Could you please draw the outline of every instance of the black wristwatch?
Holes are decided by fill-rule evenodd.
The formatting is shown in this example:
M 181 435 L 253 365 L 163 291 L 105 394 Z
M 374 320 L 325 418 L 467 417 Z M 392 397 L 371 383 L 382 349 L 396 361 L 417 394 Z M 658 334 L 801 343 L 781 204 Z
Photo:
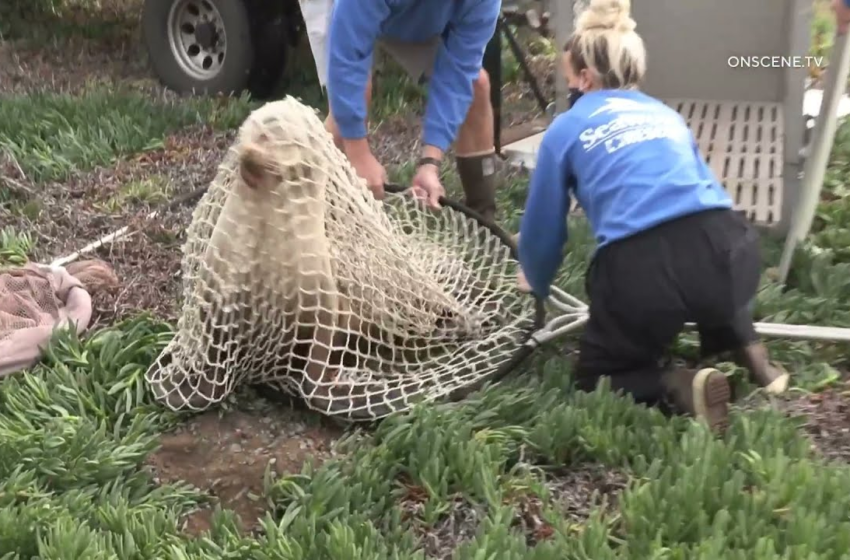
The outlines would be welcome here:
M 417 164 L 417 168 L 428 164 L 433 165 L 439 169 L 441 166 L 441 160 L 436 158 L 430 157 L 423 157 L 418 160 Z

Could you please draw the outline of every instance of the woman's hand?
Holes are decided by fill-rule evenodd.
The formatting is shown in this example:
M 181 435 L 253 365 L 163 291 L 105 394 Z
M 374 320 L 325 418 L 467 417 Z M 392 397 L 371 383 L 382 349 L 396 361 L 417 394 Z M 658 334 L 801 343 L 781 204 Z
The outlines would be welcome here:
M 437 209 L 440 207 L 439 199 L 445 195 L 445 190 L 440 180 L 437 167 L 432 164 L 428 163 L 419 167 L 416 174 L 413 179 L 411 185 L 412 192 L 415 197 L 426 202 L 429 207 Z
M 525 293 L 532 293 L 532 289 L 525 276 L 524 272 L 520 269 L 517 274 L 517 288 L 520 292 Z
M 517 289 L 521 292 L 526 293 L 530 293 L 533 291 L 524 273 L 520 267 L 517 273 Z M 518 245 L 520 236 L 519 232 L 513 236 L 513 242 Z

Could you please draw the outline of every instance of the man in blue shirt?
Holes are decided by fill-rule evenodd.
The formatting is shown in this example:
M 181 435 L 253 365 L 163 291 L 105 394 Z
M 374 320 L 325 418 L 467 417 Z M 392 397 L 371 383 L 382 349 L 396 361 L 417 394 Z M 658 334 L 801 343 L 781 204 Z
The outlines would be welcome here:
M 482 66 L 484 51 L 495 30 L 501 2 L 497 0 L 336 0 L 331 17 L 328 38 L 327 83 L 331 111 L 325 124 L 354 167 L 378 198 L 382 197 L 386 174 L 369 147 L 367 132 L 367 109 L 371 94 L 371 69 L 376 46 L 390 54 L 414 79 L 428 82 L 428 98 L 423 122 L 422 149 L 412 187 L 435 207 L 444 190 L 439 178 L 439 168 L 445 152 L 454 142 L 458 171 L 468 206 L 492 221 L 495 215 L 495 161 L 493 118 L 488 77 Z

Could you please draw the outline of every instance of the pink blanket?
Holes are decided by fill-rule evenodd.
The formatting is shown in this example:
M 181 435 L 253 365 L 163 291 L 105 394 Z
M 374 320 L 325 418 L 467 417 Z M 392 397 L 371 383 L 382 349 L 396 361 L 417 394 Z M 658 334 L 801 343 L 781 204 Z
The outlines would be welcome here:
M 74 276 L 65 268 L 30 264 L 20 268 L 0 270 L 0 377 L 31 367 L 38 362 L 42 354 L 42 349 L 49 341 L 55 329 L 68 327 L 76 329 L 77 333 L 82 333 L 88 328 L 92 314 L 92 304 L 91 295 L 81 279 L 85 274 Z M 103 268 L 105 264 L 77 263 L 77 270 L 84 273 L 94 266 Z

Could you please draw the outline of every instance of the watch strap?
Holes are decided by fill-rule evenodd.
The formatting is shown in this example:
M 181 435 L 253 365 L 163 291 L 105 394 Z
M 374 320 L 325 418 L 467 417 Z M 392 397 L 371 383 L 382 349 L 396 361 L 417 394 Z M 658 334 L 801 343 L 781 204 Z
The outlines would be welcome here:
M 436 158 L 430 157 L 421 157 L 417 163 L 417 167 L 419 167 L 430 164 L 440 168 L 441 164 L 441 160 Z

